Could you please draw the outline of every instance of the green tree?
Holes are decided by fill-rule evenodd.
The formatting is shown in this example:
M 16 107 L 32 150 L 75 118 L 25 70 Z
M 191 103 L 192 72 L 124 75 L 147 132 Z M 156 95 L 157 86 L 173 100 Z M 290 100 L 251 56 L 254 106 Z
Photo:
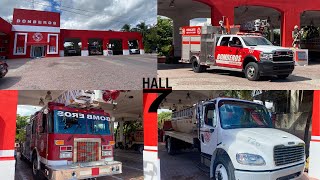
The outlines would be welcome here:
M 164 122 L 170 120 L 171 120 L 172 112 L 162 112 L 158 114 L 158 127 L 161 128 L 162 128 Z
M 131 30 L 131 25 L 127 24 L 125 24 L 121 29 L 121 31 L 126 32 L 130 32 Z
M 240 99 L 252 101 L 253 99 L 252 95 L 252 91 L 248 90 L 226 90 L 224 93 L 224 95 L 230 97 Z
M 16 141 L 20 142 L 24 142 L 25 140 L 26 131 L 25 128 L 28 123 L 28 120 L 31 118 L 28 116 L 20 116 L 18 113 L 16 120 Z
M 158 51 L 159 55 L 163 55 L 167 56 L 169 54 L 170 48 L 173 43 L 173 22 L 171 19 L 165 18 L 159 16 L 158 19 L 158 21 L 156 27 L 157 31 L 157 35 L 156 39 L 158 47 Z

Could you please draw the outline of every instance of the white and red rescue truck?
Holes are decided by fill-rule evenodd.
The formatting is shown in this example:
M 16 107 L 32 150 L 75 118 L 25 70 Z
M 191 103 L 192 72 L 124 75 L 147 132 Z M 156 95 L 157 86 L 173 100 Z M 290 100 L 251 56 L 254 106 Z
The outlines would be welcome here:
M 194 26 L 182 27 L 182 54 L 181 61 L 187 63 L 192 63 L 193 72 L 199 73 L 203 72 L 211 66 L 215 66 L 229 68 L 235 70 L 242 70 L 245 74 L 248 80 L 258 80 L 262 76 L 272 76 L 276 75 L 279 78 L 283 79 L 288 77 L 293 72 L 295 64 L 293 51 L 287 48 L 272 45 L 272 43 L 255 31 L 255 29 L 259 30 L 262 28 L 257 28 L 255 24 L 251 27 L 239 27 L 241 28 L 234 27 L 230 29 L 230 34 L 221 34 L 221 27 L 211 26 Z M 239 29 L 244 29 L 245 33 L 241 33 Z
M 210 171 L 210 177 L 216 180 L 274 180 L 295 179 L 299 178 L 303 174 L 305 163 L 305 144 L 302 140 L 295 136 L 286 132 L 273 128 L 273 124 L 268 111 L 265 106 L 253 102 L 229 98 L 218 98 L 213 100 L 203 101 L 190 108 L 178 111 L 173 113 L 171 122 L 173 130 L 169 131 L 165 131 L 165 137 L 167 152 L 172 155 L 179 149 L 190 148 L 194 147 L 200 149 L 201 167 Z
M 26 128 L 26 141 L 23 145 L 21 155 L 22 159 L 26 159 L 32 163 L 32 171 L 35 179 L 43 178 L 60 180 L 63 179 L 84 179 L 117 174 L 122 173 L 122 163 L 113 160 L 113 148 L 114 142 L 110 127 L 110 116 L 102 110 L 94 109 L 85 109 L 70 107 L 57 103 L 49 103 L 48 106 L 36 113 L 31 119 Z

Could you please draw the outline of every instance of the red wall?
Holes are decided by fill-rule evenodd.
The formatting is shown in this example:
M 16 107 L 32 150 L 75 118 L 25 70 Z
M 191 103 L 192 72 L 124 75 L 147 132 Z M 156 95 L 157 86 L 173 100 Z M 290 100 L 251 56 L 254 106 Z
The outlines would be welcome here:
M 295 25 L 300 26 L 300 16 L 304 11 L 313 10 L 313 11 L 320 10 L 320 6 L 316 5 L 317 0 L 316 1 L 312 0 L 302 0 L 304 1 L 298 0 L 270 0 L 266 1 L 260 0 L 228 0 L 228 3 L 225 3 L 225 0 L 194 0 L 206 4 L 211 7 L 212 11 L 212 25 L 219 25 L 218 22 L 222 19 L 222 15 L 228 17 L 230 24 L 234 24 L 234 8 L 241 6 L 260 6 L 272 8 L 278 11 L 282 14 L 282 26 L 281 28 L 282 46 L 291 47 L 292 45 L 292 32 Z
M 4 90 L 0 91 L 0 143 L 0 150 L 14 150 L 15 137 L 16 133 L 16 117 L 17 111 L 18 95 L 18 91 L 11 91 Z

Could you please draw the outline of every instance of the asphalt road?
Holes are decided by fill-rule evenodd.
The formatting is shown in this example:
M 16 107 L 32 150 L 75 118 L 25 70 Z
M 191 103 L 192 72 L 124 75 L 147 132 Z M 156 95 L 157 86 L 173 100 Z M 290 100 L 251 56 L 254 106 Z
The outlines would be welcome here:
M 123 172 L 122 174 L 104 177 L 96 178 L 99 180 L 143 180 L 143 160 L 142 155 L 135 151 L 127 150 L 120 150 L 116 149 L 114 153 L 114 157 L 116 161 L 118 161 L 122 162 Z M 17 164 L 17 165 L 15 173 L 15 180 L 33 180 L 32 173 L 32 169 L 31 165 L 23 161 L 21 161 L 18 157 Z
M 158 77 L 169 77 L 169 85 L 175 90 L 184 90 L 188 89 L 197 90 L 254 90 L 289 90 L 287 89 L 296 90 L 309 90 L 320 89 L 320 64 L 316 64 L 307 66 L 296 66 L 295 70 L 291 76 L 284 80 L 280 80 L 275 77 L 264 77 L 258 81 L 251 81 L 247 80 L 242 72 L 232 71 L 217 67 L 211 68 L 207 72 L 198 74 L 193 72 L 190 64 L 158 64 Z
M 122 89 L 137 90 L 142 89 L 142 77 L 156 77 L 157 64 L 155 55 L 131 55 L 129 56 L 114 56 L 104 57 L 106 56 L 72 57 L 46 58 L 40 59 L 19 59 L 7 60 L 9 67 L 9 73 L 2 79 L 0 79 L 0 89 L 29 90 L 41 90 L 50 89 L 54 90 L 81 89 Z
M 200 163 L 200 159 L 199 154 L 197 150 L 183 150 L 172 156 L 167 154 L 164 143 L 163 143 L 159 145 L 159 156 L 161 164 L 161 179 L 165 180 L 170 179 L 175 180 L 173 179 L 190 180 L 210 180 L 209 173 L 204 171 L 197 167 Z M 308 177 L 305 173 L 299 180 L 317 180 Z

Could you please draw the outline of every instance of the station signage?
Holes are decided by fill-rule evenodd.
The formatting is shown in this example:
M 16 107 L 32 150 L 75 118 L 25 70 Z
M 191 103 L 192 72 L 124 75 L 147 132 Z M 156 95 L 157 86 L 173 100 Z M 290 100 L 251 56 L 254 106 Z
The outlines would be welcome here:
M 60 14 L 55 12 L 40 11 L 32 10 L 18 9 L 14 9 L 13 20 L 13 25 L 17 25 L 34 26 L 56 27 L 60 27 Z
M 57 111 L 57 116 L 62 117 L 74 118 L 83 119 L 95 120 L 102 121 L 111 121 L 111 118 L 107 116 L 102 115 L 86 114 L 75 112 L 61 111 Z
M 183 27 L 182 29 L 182 33 L 183 35 L 196 36 L 201 35 L 202 31 L 201 27 L 199 26 L 195 26 L 191 27 Z

